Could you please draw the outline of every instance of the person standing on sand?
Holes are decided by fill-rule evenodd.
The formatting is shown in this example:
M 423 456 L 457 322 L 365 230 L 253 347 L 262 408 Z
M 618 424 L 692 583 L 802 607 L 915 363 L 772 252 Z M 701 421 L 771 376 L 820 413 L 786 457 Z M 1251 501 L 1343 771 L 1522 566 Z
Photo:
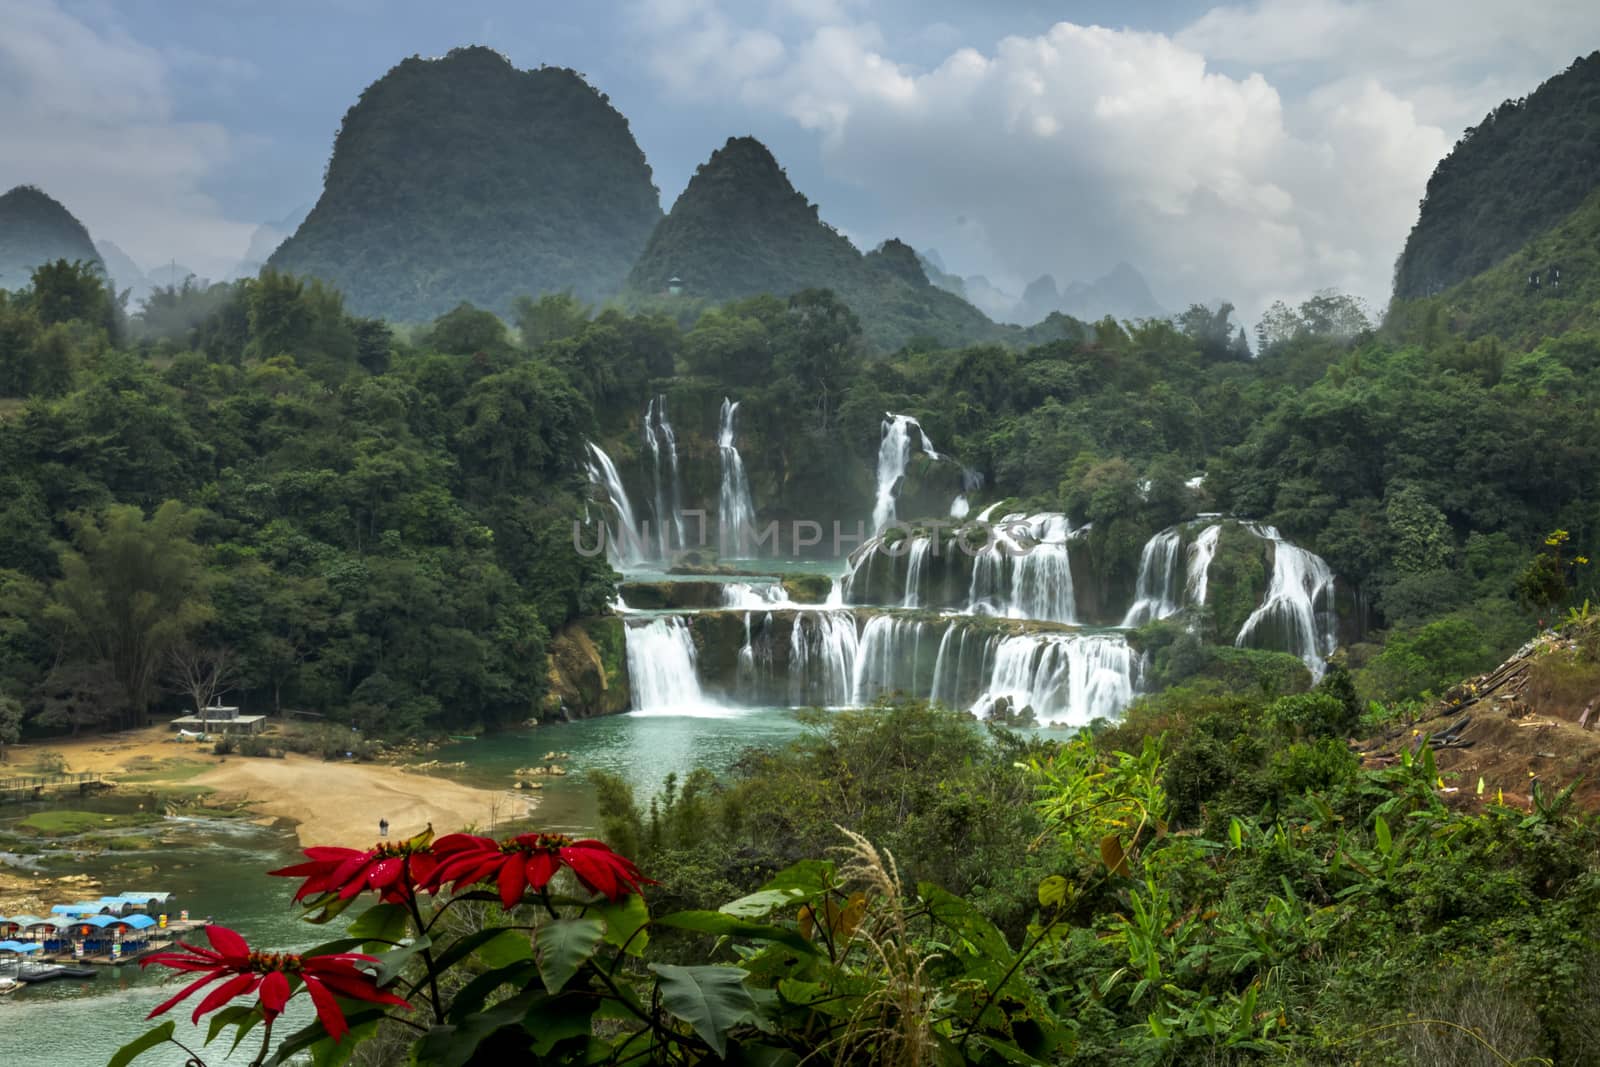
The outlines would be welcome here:
M 381 818 L 379 824 L 380 838 L 386 838 L 387 836 L 389 825 L 386 818 Z

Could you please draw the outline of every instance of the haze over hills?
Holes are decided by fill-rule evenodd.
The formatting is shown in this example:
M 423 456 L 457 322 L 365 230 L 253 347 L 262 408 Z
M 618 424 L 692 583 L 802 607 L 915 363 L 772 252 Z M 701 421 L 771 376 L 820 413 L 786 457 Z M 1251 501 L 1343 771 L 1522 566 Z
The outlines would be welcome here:
M 616 294 L 660 216 L 659 195 L 625 118 L 575 72 L 554 67 L 520 71 L 491 49 L 470 46 L 434 60 L 407 58 L 370 86 L 346 115 L 335 142 L 322 195 L 308 217 L 268 260 L 273 268 L 320 278 L 343 291 L 352 310 L 402 321 L 426 321 L 464 301 L 505 313 L 518 295 L 569 290 L 588 301 Z
M 996 322 L 1022 324 L 1038 323 L 1053 313 L 1061 313 L 1084 322 L 1095 322 L 1107 316 L 1122 320 L 1168 317 L 1170 313 L 1155 298 L 1142 274 L 1123 261 L 1093 282 L 1074 281 L 1059 289 L 1053 275 L 1045 274 L 1031 282 L 1020 297 L 996 287 L 985 277 L 978 275 L 962 278 L 938 268 L 929 271 L 929 279 L 936 285 L 968 300 Z M 934 262 L 925 258 L 925 268 Z
M 820 217 L 818 207 L 797 190 L 766 146 L 752 137 L 734 137 L 701 166 L 653 234 L 629 276 L 628 289 L 636 299 L 666 293 L 675 278 L 684 298 L 721 302 L 764 293 L 786 296 L 808 288 L 831 288 L 856 312 L 870 341 L 890 349 L 921 333 L 952 343 L 999 339 L 1007 333 L 957 294 L 932 285 L 918 256 L 909 246 L 893 238 L 866 255 Z
M 0 289 L 18 289 L 27 285 L 33 269 L 41 264 L 59 259 L 90 262 L 105 271 L 105 264 L 83 224 L 62 204 L 35 186 L 21 185 L 0 196 Z
M 308 203 L 301 205 L 282 218 L 262 223 L 255 229 L 245 252 L 232 272 L 232 277 L 244 277 L 256 275 L 282 243 L 296 232 L 311 211 L 312 205 Z
M 1579 59 L 1524 99 L 1506 101 L 1475 127 L 1468 129 L 1429 179 L 1418 219 L 1396 265 L 1394 297 L 1403 300 L 1436 294 L 1491 267 L 1575 211 L 1600 181 L 1600 51 Z

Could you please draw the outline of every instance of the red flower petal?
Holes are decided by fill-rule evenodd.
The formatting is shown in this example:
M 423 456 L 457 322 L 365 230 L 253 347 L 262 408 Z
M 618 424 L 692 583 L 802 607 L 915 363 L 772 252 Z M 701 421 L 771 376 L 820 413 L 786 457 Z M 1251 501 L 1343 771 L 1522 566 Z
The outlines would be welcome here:
M 348 1031 L 349 1027 L 333 995 L 324 986 L 322 980 L 314 976 L 305 976 L 305 985 L 315 1007 L 319 1021 L 327 1033 L 337 1044 Z
M 264 1011 L 265 1018 L 269 1021 L 282 1012 L 292 993 L 287 977 L 280 971 L 272 971 L 265 975 L 260 986 L 260 1002 Z
M 516 857 L 511 857 L 509 862 L 503 863 L 498 878 L 499 894 L 504 908 L 509 911 L 520 901 L 528 882 L 523 863 Z
M 207 995 L 194 1010 L 191 1021 L 197 1024 L 201 1016 L 220 1007 L 236 997 L 247 994 L 260 982 L 261 976 L 251 973 L 242 973 L 235 976 L 228 981 L 218 986 Z
M 150 1012 L 146 1019 L 151 1019 L 165 1012 L 190 995 L 211 982 L 223 977 L 226 971 L 217 970 L 194 981 Z
M 526 871 L 529 884 L 536 890 L 543 890 L 560 867 L 559 858 L 550 851 L 541 849 L 532 853 L 526 862 Z
M 234 958 L 243 959 L 249 956 L 249 946 L 239 934 L 228 928 L 216 925 L 210 925 L 205 928 L 210 943 L 226 958 Z

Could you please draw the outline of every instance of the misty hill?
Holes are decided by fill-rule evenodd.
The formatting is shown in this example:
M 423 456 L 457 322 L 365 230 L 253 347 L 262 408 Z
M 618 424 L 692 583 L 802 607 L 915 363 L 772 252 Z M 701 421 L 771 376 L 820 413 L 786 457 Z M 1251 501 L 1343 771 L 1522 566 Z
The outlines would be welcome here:
M 1430 178 L 1418 218 L 1397 265 L 1394 297 L 1399 300 L 1432 295 L 1484 271 L 1572 213 L 1600 183 L 1600 51 L 1575 62 L 1523 100 L 1507 101 L 1464 134 Z
M 521 71 L 490 48 L 456 48 L 440 60 L 406 59 L 368 87 L 342 120 L 320 200 L 294 234 L 271 255 L 270 267 L 321 278 L 342 290 L 352 311 L 403 321 L 429 320 L 464 301 L 505 313 L 518 295 L 569 290 L 591 302 L 616 294 L 660 216 L 659 194 L 625 118 L 575 72 L 552 67 Z
M 880 348 L 897 348 L 913 336 L 926 335 L 951 344 L 1002 338 L 1007 333 L 959 296 L 932 286 L 914 249 L 894 239 L 866 255 L 818 216 L 818 207 L 796 190 L 767 147 L 753 137 L 732 138 L 699 167 L 667 216 L 659 223 L 629 277 L 629 289 L 637 298 L 664 294 L 675 277 L 685 297 L 717 303 L 765 293 L 785 296 L 807 288 L 833 289 L 857 313 L 869 342 Z
M 155 288 L 181 287 L 185 280 L 195 276 L 195 272 L 184 264 L 173 262 L 164 263 L 146 271 L 114 242 L 103 240 L 94 242 L 114 290 L 119 295 L 127 293 L 126 306 L 129 312 L 135 312 Z
M 41 264 L 59 259 L 94 263 L 104 271 L 105 265 L 83 224 L 59 202 L 36 187 L 21 184 L 0 197 L 0 289 L 18 290 L 28 285 L 32 270 Z
M 1007 320 L 1030 324 L 1039 321 L 1053 312 L 1061 312 L 1083 321 L 1097 321 L 1109 315 L 1119 320 L 1162 318 L 1169 315 L 1156 300 L 1143 276 L 1129 264 L 1120 261 L 1110 272 L 1089 283 L 1075 281 L 1058 291 L 1054 278 L 1047 273 L 1029 285 Z
M 294 234 L 310 213 L 311 205 L 305 204 L 298 207 L 283 218 L 260 224 L 252 233 L 247 249 L 229 275 L 234 278 L 255 276 L 284 241 Z

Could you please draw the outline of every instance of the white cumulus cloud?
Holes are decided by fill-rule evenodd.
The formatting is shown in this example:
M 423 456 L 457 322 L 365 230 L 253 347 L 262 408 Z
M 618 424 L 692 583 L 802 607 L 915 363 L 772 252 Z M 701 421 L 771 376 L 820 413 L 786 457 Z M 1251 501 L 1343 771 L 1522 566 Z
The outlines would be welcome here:
M 172 62 L 197 63 L 195 55 L 168 56 L 115 29 L 87 24 L 51 0 L 0 0 L 0 144 L 0 190 L 19 184 L 35 184 L 60 201 L 82 221 L 97 240 L 111 239 L 147 268 L 173 259 L 218 278 L 246 247 L 253 225 L 228 220 L 200 186 L 230 152 L 230 136 L 217 124 L 178 120 L 167 77 Z M 250 71 L 214 59 L 214 69 L 246 77 Z

